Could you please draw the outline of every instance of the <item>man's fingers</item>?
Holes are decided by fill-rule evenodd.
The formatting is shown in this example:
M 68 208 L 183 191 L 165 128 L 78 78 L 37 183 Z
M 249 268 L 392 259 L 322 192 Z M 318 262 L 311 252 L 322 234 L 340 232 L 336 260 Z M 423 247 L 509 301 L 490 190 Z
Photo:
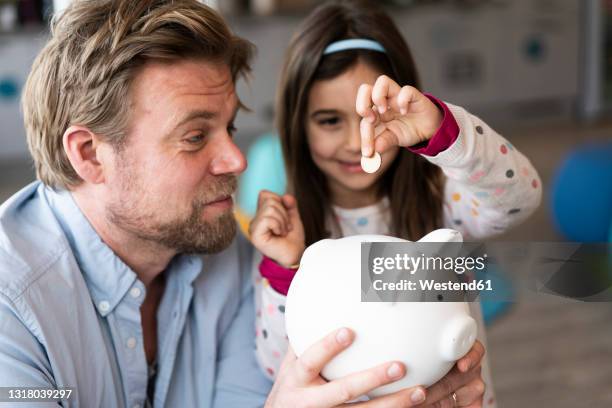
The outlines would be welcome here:
M 383 364 L 373 368 L 356 373 L 347 376 L 330 382 L 321 386 L 320 389 L 321 395 L 325 395 L 324 399 L 333 405 L 338 405 L 355 399 L 378 387 L 398 380 L 402 378 L 406 372 L 404 365 L 398 362 L 392 362 Z
M 359 402 L 347 404 L 349 407 L 364 408 L 385 408 L 408 407 L 419 406 L 425 400 L 426 394 L 426 390 L 420 386 L 415 387 L 402 390 L 395 393 L 363 402 Z
M 427 408 L 455 408 L 459 406 L 458 401 L 456 402 L 451 393 L 443 398 L 437 401 L 432 404 L 424 406 Z
M 480 341 L 476 340 L 474 344 L 470 350 L 465 356 L 458 360 L 456 365 L 461 372 L 466 372 L 470 370 L 470 368 L 475 367 L 480 364 L 481 361 L 485 354 L 485 349 Z
M 478 402 L 482 402 L 483 397 L 485 390 L 485 384 L 481 378 L 476 378 L 469 383 L 455 391 L 456 393 L 458 404 L 460 406 L 468 406 Z
M 477 367 L 466 373 L 461 373 L 455 366 L 451 371 L 435 384 L 428 388 L 427 403 L 432 404 L 439 402 L 443 402 L 447 397 L 460 388 L 469 383 L 476 378 L 480 378 L 481 374 L 481 368 Z
M 299 384 L 307 384 L 319 375 L 324 366 L 335 356 L 348 347 L 352 342 L 354 338 L 354 333 L 350 330 L 346 328 L 342 328 L 329 334 L 307 349 L 297 360 L 295 365 L 297 378 Z
M 297 359 L 297 357 L 291 346 L 289 345 L 279 368 L 277 378 L 282 378 L 282 377 L 285 372 L 286 371 L 291 369 Z

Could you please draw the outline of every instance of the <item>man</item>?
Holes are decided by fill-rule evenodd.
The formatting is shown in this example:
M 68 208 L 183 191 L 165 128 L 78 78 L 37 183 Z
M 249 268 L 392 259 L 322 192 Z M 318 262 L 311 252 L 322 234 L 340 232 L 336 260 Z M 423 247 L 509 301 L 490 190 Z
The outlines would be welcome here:
M 193 0 L 155 1 L 88 0 L 74 2 L 53 25 L 51 38 L 34 63 L 24 92 L 23 106 L 28 142 L 39 180 L 23 189 L 0 207 L 0 387 L 72 388 L 72 396 L 62 406 L 81 407 L 245 407 L 291 403 L 334 406 L 403 376 L 405 366 L 391 362 L 342 380 L 326 383 L 318 375 L 323 365 L 353 341 L 351 331 L 343 329 L 331 334 L 299 359 L 290 352 L 274 390 L 255 362 L 252 288 L 250 283 L 251 247 L 243 238 L 236 238 L 231 196 L 236 188 L 236 176 L 246 168 L 246 161 L 232 140 L 233 121 L 240 104 L 234 88 L 236 79 L 248 72 L 253 46 L 232 34 L 218 14 Z M 413 392 L 424 398 L 424 390 L 419 387 L 373 402 L 381 406 L 412 405 Z M 427 390 L 438 399 L 468 382 L 461 380 L 444 392 Z
M 70 407 L 138 407 L 149 401 L 161 406 L 262 406 L 270 387 L 252 357 L 252 312 L 249 273 L 251 248 L 242 240 L 233 240 L 235 233 L 231 196 L 236 187 L 236 176 L 247 167 L 243 156 L 232 141 L 232 122 L 239 104 L 234 89 L 234 80 L 248 71 L 253 46 L 231 34 L 221 17 L 195 2 L 127 2 L 90 1 L 74 3 L 52 27 L 52 37 L 35 62 L 24 92 L 23 106 L 28 142 L 41 183 L 31 184 L 3 205 L 0 214 L 0 386 L 74 387 Z M 228 248 L 217 256 L 180 255 L 198 253 L 211 254 Z

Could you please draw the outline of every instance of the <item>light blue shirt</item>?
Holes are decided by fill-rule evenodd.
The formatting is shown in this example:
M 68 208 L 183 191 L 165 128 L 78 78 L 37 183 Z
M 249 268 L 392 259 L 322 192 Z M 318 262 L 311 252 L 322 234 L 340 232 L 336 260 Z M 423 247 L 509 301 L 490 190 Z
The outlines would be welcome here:
M 101 239 L 76 205 L 70 193 L 62 190 L 55 191 L 35 181 L 0 206 L 0 387 L 71 387 L 75 389 L 68 407 L 145 407 L 148 371 L 144 349 L 140 310 L 145 294 L 144 285 Z M 253 293 L 250 277 L 252 248 L 243 237 L 237 237 L 229 248 L 216 255 L 177 256 L 166 269 L 166 287 L 158 312 L 158 366 L 153 403 L 155 407 L 214 407 L 225 408 L 262 406 L 271 387 L 255 360 Z M 56 406 L 58 403 L 19 403 L 8 406 Z

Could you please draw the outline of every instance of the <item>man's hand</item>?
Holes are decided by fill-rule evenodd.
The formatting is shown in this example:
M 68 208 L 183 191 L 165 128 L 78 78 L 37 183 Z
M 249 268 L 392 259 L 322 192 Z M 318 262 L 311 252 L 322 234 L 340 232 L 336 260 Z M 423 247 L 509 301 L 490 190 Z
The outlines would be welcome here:
M 403 364 L 399 362 L 391 362 L 329 382 L 325 381 L 320 375 L 321 369 L 334 357 L 349 346 L 353 342 L 354 334 L 350 330 L 343 328 L 332 333 L 309 348 L 298 358 L 290 347 L 287 353 L 265 406 L 267 408 L 279 408 L 289 407 L 293 408 L 306 407 L 326 408 L 339 406 L 357 398 L 380 386 L 391 383 L 400 379 L 405 375 L 406 370 Z M 423 387 L 414 387 L 364 402 L 354 403 L 350 406 L 365 408 L 410 407 L 418 405 L 424 401 L 426 394 Z
M 476 341 L 471 349 L 465 356 L 460 359 L 449 373 L 435 384 L 428 388 L 426 401 L 423 406 L 429 408 L 452 408 L 457 407 L 478 408 L 482 407 L 485 385 L 481 377 L 481 363 L 485 353 L 482 343 Z M 454 392 L 455 398 L 452 397 Z

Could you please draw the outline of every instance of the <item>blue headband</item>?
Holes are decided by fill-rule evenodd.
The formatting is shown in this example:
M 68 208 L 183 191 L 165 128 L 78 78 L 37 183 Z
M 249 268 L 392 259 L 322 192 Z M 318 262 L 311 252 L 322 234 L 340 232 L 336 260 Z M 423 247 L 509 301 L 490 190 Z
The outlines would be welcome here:
M 347 50 L 359 49 L 363 49 L 376 51 L 384 53 L 386 52 L 385 48 L 379 43 L 373 40 L 367 39 L 346 39 L 330 43 L 324 50 L 322 55 L 327 55 L 329 54 Z

